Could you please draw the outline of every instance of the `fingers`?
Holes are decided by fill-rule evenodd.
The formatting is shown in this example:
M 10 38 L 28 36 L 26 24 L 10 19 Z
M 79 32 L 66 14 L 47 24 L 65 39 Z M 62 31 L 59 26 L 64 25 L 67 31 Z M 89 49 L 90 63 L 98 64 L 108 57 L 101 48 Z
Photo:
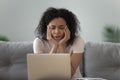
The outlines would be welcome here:
M 67 26 L 66 26 L 64 30 L 65 35 L 63 39 L 62 38 L 61 42 L 65 42 L 69 40 L 70 38 L 70 32 Z
M 49 41 L 52 37 L 51 36 L 51 30 L 49 26 L 47 26 L 47 38 Z
M 66 25 L 65 31 L 65 35 L 68 41 L 70 38 L 70 31 Z

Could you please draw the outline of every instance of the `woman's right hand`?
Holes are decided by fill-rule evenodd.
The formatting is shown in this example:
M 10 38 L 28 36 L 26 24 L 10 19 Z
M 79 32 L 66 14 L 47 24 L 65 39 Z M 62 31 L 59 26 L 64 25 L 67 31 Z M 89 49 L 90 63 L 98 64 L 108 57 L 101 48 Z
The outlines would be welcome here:
M 54 40 L 52 36 L 51 29 L 48 25 L 47 28 L 47 40 L 51 42 L 55 45 L 57 46 L 58 44 L 56 40 Z
M 50 27 L 48 25 L 47 27 L 47 40 L 51 42 L 52 44 L 53 42 L 53 45 L 50 51 L 51 54 L 54 53 L 58 52 L 57 51 L 58 44 L 56 40 L 53 39 Z

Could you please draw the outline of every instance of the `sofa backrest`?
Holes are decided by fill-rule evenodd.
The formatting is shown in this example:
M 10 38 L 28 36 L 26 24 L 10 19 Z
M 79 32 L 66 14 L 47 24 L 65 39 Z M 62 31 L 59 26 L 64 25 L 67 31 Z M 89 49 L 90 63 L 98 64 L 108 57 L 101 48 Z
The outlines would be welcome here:
M 82 62 L 81 67 L 82 74 L 87 77 L 97 77 L 104 78 L 110 80 L 120 80 L 120 48 L 120 44 L 116 43 L 104 43 L 106 42 L 99 43 L 87 42 L 85 46 L 85 51 Z M 32 53 L 33 51 L 33 46 L 32 42 L 6 42 L 0 41 L 0 80 L 28 80 L 27 73 L 27 69 L 26 54 L 28 53 Z
M 84 71 L 86 77 L 99 77 L 104 78 L 108 80 L 120 80 L 120 43 L 115 43 L 105 42 L 99 43 L 87 42 L 85 47 L 84 62 L 84 69 L 85 73 Z
M 27 53 L 31 53 L 33 52 L 32 43 L 33 42 L 4 42 L 0 41 L 0 80 L 28 80 L 27 75 L 27 70 L 26 59 L 26 55 Z

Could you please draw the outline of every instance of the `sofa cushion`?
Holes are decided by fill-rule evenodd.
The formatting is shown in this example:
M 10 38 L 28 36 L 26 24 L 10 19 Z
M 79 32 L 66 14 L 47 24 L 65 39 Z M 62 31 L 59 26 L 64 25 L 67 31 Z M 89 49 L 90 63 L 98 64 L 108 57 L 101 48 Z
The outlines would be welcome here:
M 88 77 L 100 77 L 105 78 L 109 80 L 120 80 L 120 43 L 110 43 L 108 42 L 96 43 L 89 42 L 87 43 L 86 44 L 84 57 L 85 63 L 84 61 L 85 67 L 85 75 Z
M 0 45 L 0 80 L 27 80 L 27 70 L 26 59 L 26 55 L 27 53 L 31 53 L 33 52 L 32 43 L 33 42 L 2 42 L 1 40 Z

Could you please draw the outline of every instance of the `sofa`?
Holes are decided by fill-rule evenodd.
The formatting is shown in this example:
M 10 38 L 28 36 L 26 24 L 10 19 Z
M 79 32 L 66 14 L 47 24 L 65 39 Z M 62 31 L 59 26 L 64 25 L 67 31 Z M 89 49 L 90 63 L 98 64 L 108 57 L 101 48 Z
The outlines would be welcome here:
M 80 69 L 83 76 L 84 77 L 95 77 L 104 78 L 108 80 L 120 80 L 120 45 L 119 43 L 101 42 L 100 43 L 96 42 L 86 42 L 85 47 L 85 51 L 82 60 L 80 64 Z M 27 71 L 27 61 L 26 54 L 34 52 L 33 51 L 33 46 L 32 42 L 8 42 L 0 41 L 0 80 L 28 80 Z

